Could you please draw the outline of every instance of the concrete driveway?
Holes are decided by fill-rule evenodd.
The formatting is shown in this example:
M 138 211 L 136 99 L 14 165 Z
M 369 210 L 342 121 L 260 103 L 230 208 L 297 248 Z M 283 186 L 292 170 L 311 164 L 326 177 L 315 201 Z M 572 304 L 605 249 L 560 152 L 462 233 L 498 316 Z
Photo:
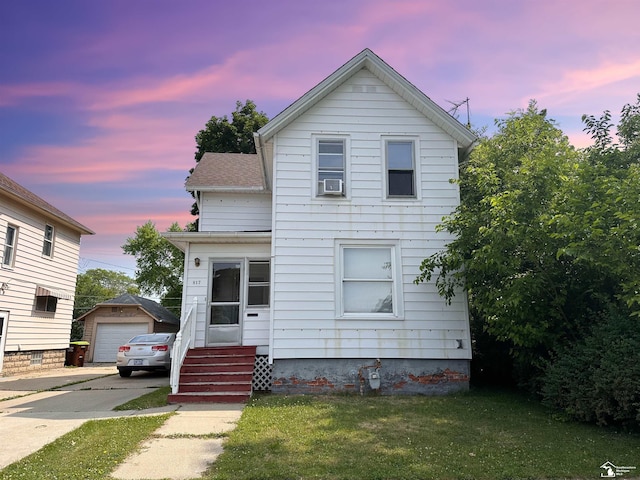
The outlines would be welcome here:
M 55 439 L 76 428 L 89 419 L 139 415 L 140 411 L 113 411 L 113 408 L 162 386 L 169 385 L 169 377 L 155 373 L 143 372 L 134 372 L 130 378 L 120 378 L 114 365 L 90 364 L 79 368 L 68 367 L 31 375 L 0 378 L 0 437 L 8 441 L 0 442 L 0 469 L 38 450 Z M 171 405 L 158 410 L 144 410 L 148 414 L 175 410 L 177 406 Z

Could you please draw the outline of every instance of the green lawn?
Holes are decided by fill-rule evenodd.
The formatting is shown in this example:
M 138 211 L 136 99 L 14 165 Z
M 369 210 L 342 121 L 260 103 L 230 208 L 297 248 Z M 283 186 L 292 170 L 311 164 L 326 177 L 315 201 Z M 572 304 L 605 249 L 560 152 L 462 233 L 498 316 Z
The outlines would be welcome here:
M 102 420 L 94 420 L 86 422 L 82 426 L 50 443 L 38 451 L 0 470 L 0 480 L 92 480 L 105 479 L 145 439 L 161 426 L 171 414 L 153 416 L 126 417 Z M 12 439 L 2 439 L 7 442 Z
M 640 435 L 558 420 L 537 402 L 512 393 L 480 390 L 446 397 L 274 396 L 259 396 L 248 404 L 236 429 L 229 434 L 222 454 L 203 478 L 211 480 L 278 479 L 296 480 L 317 479 L 398 479 L 596 479 L 604 472 L 598 467 L 607 461 L 619 466 L 637 466 L 639 470 L 619 478 L 640 477 Z M 82 479 L 107 480 L 112 471 L 172 414 L 155 416 L 133 417 L 91 421 L 0 472 L 0 480 Z M 157 406 L 167 400 L 154 395 L 144 395 L 140 401 L 127 407 Z
M 535 401 L 505 392 L 476 391 L 471 393 L 445 397 L 360 397 L 356 396 L 294 397 L 268 396 L 253 400 L 246 408 L 237 428 L 229 436 L 223 453 L 208 473 L 208 479 L 434 479 L 598 478 L 603 471 L 599 468 L 606 460 L 620 466 L 640 466 L 640 436 L 592 426 L 559 421 Z

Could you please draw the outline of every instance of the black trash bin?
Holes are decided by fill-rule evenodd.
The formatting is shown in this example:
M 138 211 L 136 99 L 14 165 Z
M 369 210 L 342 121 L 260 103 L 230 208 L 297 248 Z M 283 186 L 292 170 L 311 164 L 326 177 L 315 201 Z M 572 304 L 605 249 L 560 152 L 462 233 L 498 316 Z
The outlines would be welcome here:
M 71 342 L 66 354 L 65 365 L 80 367 L 83 367 L 87 349 L 89 345 L 89 342 L 83 341 L 77 341 Z

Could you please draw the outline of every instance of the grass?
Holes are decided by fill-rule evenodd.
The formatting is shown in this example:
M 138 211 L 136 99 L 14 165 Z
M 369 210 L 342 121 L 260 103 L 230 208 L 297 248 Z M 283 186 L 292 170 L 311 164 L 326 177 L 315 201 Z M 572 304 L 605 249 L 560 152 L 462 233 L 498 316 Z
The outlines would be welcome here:
M 608 460 L 619 466 L 640 466 L 640 435 L 562 421 L 537 402 L 512 393 L 481 390 L 447 397 L 261 396 L 253 399 L 246 407 L 236 429 L 229 433 L 222 454 L 203 477 L 210 480 L 241 479 L 405 480 L 442 479 L 567 479 L 598 478 L 603 471 L 598 467 Z M 108 480 L 113 470 L 168 418 L 169 414 L 90 421 L 34 453 L 0 471 L 0 480 L 20 480 L 77 479 Z M 133 401 L 156 406 L 152 392 Z M 631 478 L 639 473 L 635 471 L 621 478 Z
M 606 460 L 618 465 L 640 467 L 640 436 L 592 426 L 560 421 L 536 402 L 511 393 L 488 391 L 476 391 L 471 393 L 444 397 L 361 397 L 355 396 L 295 397 L 267 396 L 255 399 L 246 407 L 237 428 L 229 434 L 222 454 L 206 474 L 206 479 L 365 479 L 479 479 L 598 478 L 603 471 L 599 468 Z
M 70 480 L 105 479 L 131 453 L 136 449 L 140 442 L 147 438 L 166 421 L 170 414 L 153 416 L 126 417 L 103 420 L 93 420 L 85 423 L 77 429 L 61 437 L 34 453 L 0 471 L 0 480 L 40 480 L 59 479 Z
M 168 403 L 168 396 L 171 391 L 171 386 L 165 386 L 156 389 L 135 399 L 131 400 L 114 408 L 115 411 L 132 410 L 141 410 L 166 406 Z

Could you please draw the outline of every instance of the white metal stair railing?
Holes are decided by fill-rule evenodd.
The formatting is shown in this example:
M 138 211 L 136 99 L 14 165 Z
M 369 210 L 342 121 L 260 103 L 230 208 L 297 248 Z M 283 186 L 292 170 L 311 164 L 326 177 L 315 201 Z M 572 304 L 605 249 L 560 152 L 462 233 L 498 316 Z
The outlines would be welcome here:
M 172 394 L 176 394 L 178 392 L 181 367 L 188 351 L 191 347 L 195 339 L 196 323 L 195 319 L 197 312 L 197 297 L 195 297 L 193 303 L 187 312 L 180 321 L 180 330 L 177 334 L 171 353 L 172 363 L 171 362 L 170 383 Z

